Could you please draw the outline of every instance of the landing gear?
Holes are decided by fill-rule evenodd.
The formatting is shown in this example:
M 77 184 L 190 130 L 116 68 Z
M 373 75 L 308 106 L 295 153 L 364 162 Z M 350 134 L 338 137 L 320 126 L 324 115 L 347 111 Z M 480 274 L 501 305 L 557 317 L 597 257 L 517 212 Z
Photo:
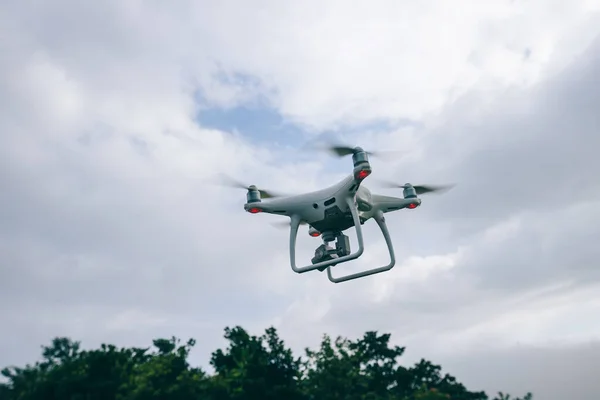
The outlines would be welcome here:
M 324 232 L 322 236 L 324 243 L 315 250 L 315 255 L 311 260 L 313 265 L 326 261 L 333 260 L 345 256 L 350 255 L 351 253 L 349 237 L 340 232 Z M 336 240 L 335 248 L 329 246 L 329 242 Z M 316 268 L 322 272 L 328 268 L 327 266 Z M 330 265 L 333 266 L 338 263 L 334 263 Z

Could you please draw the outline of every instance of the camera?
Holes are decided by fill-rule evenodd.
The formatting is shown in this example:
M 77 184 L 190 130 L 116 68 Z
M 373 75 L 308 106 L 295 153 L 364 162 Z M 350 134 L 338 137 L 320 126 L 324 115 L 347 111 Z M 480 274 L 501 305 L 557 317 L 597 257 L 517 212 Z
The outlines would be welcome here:
M 315 256 L 311 260 L 313 265 L 321 262 L 331 260 L 337 258 L 336 249 L 331 247 L 326 244 L 321 244 L 315 251 Z M 328 267 L 317 268 L 319 271 L 323 271 Z
M 315 254 L 311 261 L 313 265 L 321 262 L 331 260 L 348 255 L 349 255 L 351 251 L 348 236 L 340 233 L 336 239 L 336 244 L 335 248 L 332 247 L 325 243 L 321 245 L 315 250 Z M 323 271 L 328 267 L 322 267 L 317 269 L 320 271 Z M 333 264 L 333 266 L 337 264 Z

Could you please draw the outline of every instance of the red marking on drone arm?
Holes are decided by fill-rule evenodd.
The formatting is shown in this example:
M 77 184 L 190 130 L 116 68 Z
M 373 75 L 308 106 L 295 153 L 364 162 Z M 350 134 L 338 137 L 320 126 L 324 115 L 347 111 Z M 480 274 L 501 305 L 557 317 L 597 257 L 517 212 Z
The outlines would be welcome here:
M 258 208 L 255 207 L 251 208 L 247 211 L 254 214 L 262 212 L 263 211 L 259 208 Z
M 366 178 L 366 177 L 370 175 L 370 171 L 368 170 L 362 170 L 358 172 L 356 176 L 357 179 L 362 180 Z

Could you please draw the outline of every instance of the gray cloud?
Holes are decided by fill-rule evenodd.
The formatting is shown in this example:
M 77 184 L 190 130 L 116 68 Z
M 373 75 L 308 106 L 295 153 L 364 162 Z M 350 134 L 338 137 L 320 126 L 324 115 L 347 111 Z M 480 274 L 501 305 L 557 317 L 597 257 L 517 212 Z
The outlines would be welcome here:
M 593 400 L 597 398 L 597 394 L 600 389 L 600 384 L 596 378 L 596 372 L 600 366 L 600 342 L 590 342 L 578 345 L 566 345 L 557 344 L 551 347 L 516 346 L 498 351 L 480 351 L 458 359 L 445 360 L 445 365 L 454 376 L 466 376 L 465 384 L 474 387 L 482 387 L 489 388 L 491 394 L 501 391 L 508 393 L 525 393 L 533 387 L 537 388 L 534 398 L 545 400 L 560 400 L 569 398 L 581 400 Z
M 462 207 L 464 197 L 452 196 L 444 208 L 438 208 L 443 214 L 451 217 L 494 218 L 505 216 L 516 211 L 562 208 L 574 202 L 598 198 L 599 192 L 596 175 L 600 168 L 595 150 L 600 139 L 597 133 L 600 120 L 596 110 L 600 97 L 594 85 L 600 72 L 600 41 L 596 41 L 572 64 L 559 74 L 531 88 L 513 88 L 502 94 L 490 103 L 485 100 L 485 92 L 472 94 L 458 101 L 443 117 L 444 125 L 431 135 L 432 141 L 426 154 L 432 160 L 441 159 L 441 165 L 428 171 L 442 179 L 460 180 L 460 192 L 473 194 L 478 199 Z
M 484 229 L 515 217 L 515 232 L 501 239 L 501 245 L 492 243 L 470 260 L 471 267 L 465 269 L 476 274 L 478 270 L 494 284 L 513 287 L 566 278 L 552 267 L 575 274 L 584 281 L 590 277 L 585 272 L 594 275 L 594 264 L 597 254 L 593 241 L 598 234 L 597 227 L 592 221 L 598 221 L 597 203 L 600 198 L 600 185 L 597 178 L 600 168 L 596 150 L 600 146 L 598 105 L 600 97 L 594 83 L 600 75 L 600 41 L 596 41 L 584 54 L 562 73 L 535 87 L 528 89 L 515 89 L 497 97 L 488 107 L 482 106 L 482 93 L 467 96 L 449 108 L 442 118 L 444 124 L 433 132 L 426 132 L 424 156 L 418 163 L 406 163 L 395 173 L 402 182 L 413 176 L 423 181 L 444 182 L 457 182 L 458 186 L 442 197 L 427 197 L 417 217 L 410 216 L 411 229 L 418 235 L 425 236 L 433 224 L 439 231 L 434 235 L 455 245 L 469 243 L 479 239 Z M 417 219 L 428 223 L 422 228 L 412 222 Z M 518 278 L 512 274 L 518 270 Z

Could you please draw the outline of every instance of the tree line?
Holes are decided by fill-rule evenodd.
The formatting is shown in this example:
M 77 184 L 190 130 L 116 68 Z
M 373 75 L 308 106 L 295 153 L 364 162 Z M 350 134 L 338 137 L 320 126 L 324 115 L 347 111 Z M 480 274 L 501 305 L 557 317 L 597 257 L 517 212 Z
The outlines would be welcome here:
M 6 382 L 0 384 L 0 400 L 172 400 L 194 399 L 201 400 L 470 400 L 532 400 L 531 393 L 516 399 L 500 392 L 491 399 L 484 391 L 471 391 L 449 374 L 442 374 L 441 367 L 423 359 L 408 368 L 398 363 L 406 348 L 390 345 L 390 335 L 371 331 L 355 340 L 324 335 L 317 350 L 306 349 L 303 357 L 296 357 L 279 336 L 275 328 L 269 328 L 260 336 L 252 335 L 240 326 L 225 329 L 224 337 L 228 342 L 227 348 L 214 351 L 210 359 L 213 373 L 189 365 L 188 356 L 195 343 L 193 338 L 183 343 L 177 338 L 153 340 L 153 345 L 145 348 L 130 347 L 121 348 L 105 343 L 96 349 L 84 350 L 79 342 L 64 337 L 54 338 L 48 346 L 42 346 L 41 361 L 21 367 L 6 367 L 1 372 Z

